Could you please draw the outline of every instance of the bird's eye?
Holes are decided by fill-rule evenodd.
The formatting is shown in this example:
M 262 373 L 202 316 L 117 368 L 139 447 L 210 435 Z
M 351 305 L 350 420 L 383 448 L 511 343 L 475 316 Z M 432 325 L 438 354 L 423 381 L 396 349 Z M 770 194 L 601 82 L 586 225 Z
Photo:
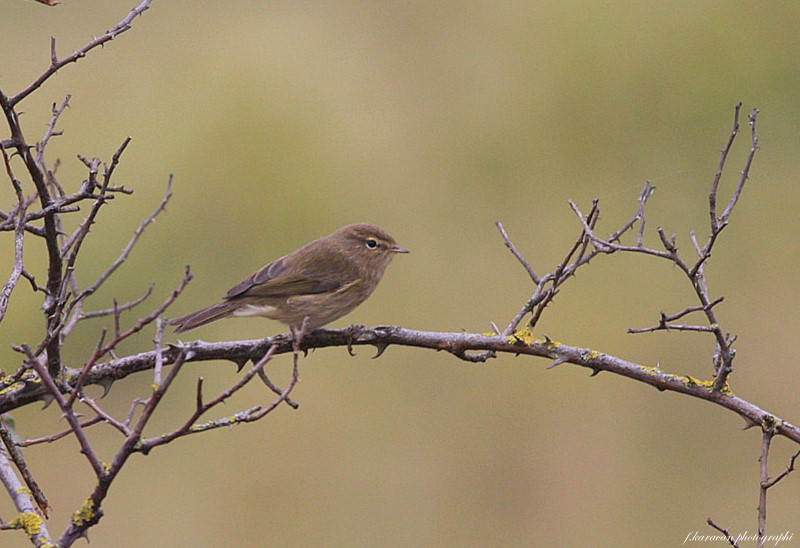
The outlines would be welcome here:
M 378 245 L 377 241 L 374 239 L 367 239 L 365 243 L 366 247 L 370 249 L 375 249 L 379 246 Z

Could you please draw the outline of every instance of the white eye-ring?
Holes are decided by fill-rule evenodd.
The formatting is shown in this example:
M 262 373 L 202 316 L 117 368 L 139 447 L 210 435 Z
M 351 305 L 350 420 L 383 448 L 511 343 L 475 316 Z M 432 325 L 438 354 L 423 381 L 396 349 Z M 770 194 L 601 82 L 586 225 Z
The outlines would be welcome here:
M 374 239 L 367 239 L 365 243 L 366 247 L 370 249 L 375 249 L 379 246 L 378 245 L 377 241 Z

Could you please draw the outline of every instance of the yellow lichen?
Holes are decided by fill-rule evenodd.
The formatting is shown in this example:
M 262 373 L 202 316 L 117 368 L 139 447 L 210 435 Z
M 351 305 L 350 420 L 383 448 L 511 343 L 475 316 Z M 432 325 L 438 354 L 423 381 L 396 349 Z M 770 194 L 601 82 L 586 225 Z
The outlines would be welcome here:
M 506 339 L 509 343 L 517 345 L 525 345 L 530 346 L 537 340 L 534 336 L 530 328 L 526 327 L 508 336 Z
M 26 383 L 20 382 L 18 381 L 6 387 L 1 390 L 0 391 L 0 395 L 2 395 L 12 391 L 24 388 L 25 384 Z
M 658 367 L 644 366 L 640 366 L 640 370 L 651 376 L 655 376 L 661 374 L 662 372 Z
M 37 535 L 41 532 L 42 521 L 43 523 L 42 517 L 33 512 L 23 512 L 8 524 L 15 528 L 22 528 L 30 538 Z
M 77 526 L 83 525 L 95 518 L 95 502 L 89 497 L 79 509 L 72 515 L 72 522 Z
M 689 387 L 704 387 L 712 390 L 714 384 L 713 381 L 704 381 L 693 377 L 689 375 L 684 376 L 678 376 L 677 378 L 681 380 Z

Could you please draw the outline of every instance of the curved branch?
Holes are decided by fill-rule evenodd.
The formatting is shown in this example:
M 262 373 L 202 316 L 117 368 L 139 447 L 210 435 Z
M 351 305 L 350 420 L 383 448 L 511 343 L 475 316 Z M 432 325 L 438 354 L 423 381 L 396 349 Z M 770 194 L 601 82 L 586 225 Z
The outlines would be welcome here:
M 302 349 L 372 345 L 380 349 L 391 345 L 411 347 L 448 352 L 463 359 L 475 352 L 490 351 L 500 353 L 543 357 L 558 363 L 569 363 L 590 369 L 594 372 L 606 371 L 644 383 L 663 391 L 673 391 L 710 402 L 736 413 L 746 421 L 747 426 L 774 425 L 775 433 L 800 444 L 800 428 L 756 405 L 726 390 L 720 391 L 713 390 L 713 381 L 704 381 L 687 376 L 668 373 L 656 367 L 639 364 L 592 349 L 571 346 L 545 339 L 536 339 L 527 328 L 509 336 L 454 332 L 437 332 L 421 331 L 392 326 L 363 327 L 354 326 L 341 330 L 320 329 L 306 335 L 302 344 Z M 291 335 L 283 334 L 263 339 L 210 343 L 200 341 L 172 346 L 162 352 L 163 365 L 170 365 L 181 355 L 188 352 L 187 362 L 203 362 L 213 360 L 226 360 L 237 364 L 263 356 L 273 346 L 275 354 L 291 353 L 293 349 Z M 95 365 L 85 378 L 84 384 L 106 385 L 137 372 L 153 369 L 156 363 L 156 352 L 152 351 L 124 357 L 110 362 Z M 13 385 L 5 388 L 0 395 L 0 414 L 47 397 L 47 389 L 39 383 L 22 380 Z M 72 389 L 68 380 L 63 390 Z M 77 375 L 67 374 L 66 379 L 74 379 Z

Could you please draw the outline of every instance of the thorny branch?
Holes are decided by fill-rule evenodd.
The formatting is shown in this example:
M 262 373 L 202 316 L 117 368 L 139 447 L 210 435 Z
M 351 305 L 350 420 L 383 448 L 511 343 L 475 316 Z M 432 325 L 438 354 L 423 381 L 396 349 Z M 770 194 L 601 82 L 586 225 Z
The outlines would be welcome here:
M 606 240 L 596 235 L 590 223 L 591 217 L 582 214 L 576 203 L 570 201 L 570 205 L 583 225 L 585 233 L 596 251 L 608 254 L 619 252 L 641 253 L 665 259 L 676 265 L 688 278 L 699 301 L 699 306 L 692 306 L 670 316 L 662 312 L 660 321 L 655 327 L 630 329 L 629 333 L 641 333 L 660 330 L 675 330 L 708 332 L 714 335 L 716 346 L 713 356 L 714 374 L 713 391 L 723 391 L 727 385 L 729 375 L 733 370 L 732 363 L 736 353 L 732 346 L 736 337 L 725 332 L 716 316 L 715 307 L 723 298 L 712 299 L 704 268 L 721 231 L 726 227 L 748 179 L 754 156 L 759 147 L 756 126 L 758 110 L 754 110 L 748 118 L 751 129 L 751 147 L 738 183 L 723 214 L 718 217 L 716 211 L 719 183 L 728 154 L 739 129 L 739 115 L 742 104 L 737 104 L 735 111 L 734 126 L 727 144 L 722 153 L 722 158 L 710 190 L 709 207 L 711 219 L 711 232 L 704 246 L 698 245 L 694 232 L 689 233 L 699 258 L 692 265 L 682 257 L 676 244 L 677 236 L 668 237 L 662 228 L 658 227 L 657 232 L 664 250 L 646 247 L 643 242 L 643 230 L 640 230 L 635 246 L 619 244 L 619 232 Z M 702 312 L 708 322 L 700 325 L 670 323 L 692 312 Z M 645 217 L 645 202 L 653 190 L 648 183 L 640 198 L 639 212 L 635 218 L 643 224 Z M 623 231 L 630 226 L 625 224 Z
M 149 9 L 153 0 L 144 0 L 136 7 L 121 21 L 102 35 L 97 37 L 71 54 L 63 58 L 59 58 L 56 52 L 56 39 L 51 37 L 50 58 L 50 66 L 35 80 L 26 88 L 7 100 L 8 106 L 13 109 L 17 104 L 37 89 L 64 66 L 82 59 L 92 50 L 109 42 L 124 32 L 130 29 L 134 19 Z
M 298 347 L 290 337 L 279 336 L 259 341 L 242 341 L 231 343 L 195 343 L 163 348 L 158 334 L 156 351 L 97 364 L 104 347 L 101 339 L 93 356 L 79 372 L 68 370 L 61 387 L 35 385 L 23 382 L 7 386 L 0 400 L 0 411 L 6 411 L 51 395 L 60 389 L 70 397 L 60 405 L 69 411 L 78 396 L 97 416 L 82 423 L 72 420 L 70 429 L 49 438 L 27 441 L 27 445 L 52 441 L 70 433 L 78 434 L 82 429 L 105 421 L 126 436 L 126 441 L 109 473 L 100 476 L 101 484 L 91 498 L 97 517 L 82 524 L 87 527 L 95 523 L 110 484 L 131 452 L 144 452 L 182 436 L 229 424 L 257 420 L 287 398 L 297 379 Z M 530 329 L 567 279 L 596 256 L 621 251 L 639 252 L 671 260 L 691 271 L 678 252 L 674 237 L 668 238 L 662 228 L 657 231 L 665 250 L 644 248 L 645 204 L 655 189 L 648 182 L 641 193 L 637 213 L 606 240 L 595 235 L 599 214 L 599 202 L 595 201 L 589 214 L 584 216 L 574 203 L 570 204 L 581 222 L 581 233 L 560 264 L 550 273 L 539 277 L 512 243 L 502 224 L 497 224 L 504 241 L 536 285 L 536 290 L 503 334 L 491 336 L 462 333 L 430 333 L 391 327 L 377 328 L 351 328 L 343 331 L 319 330 L 305 335 L 302 340 L 303 349 L 331 346 L 374 345 L 381 353 L 391 344 L 443 350 L 468 361 L 483 361 L 499 353 L 525 354 L 550 358 L 554 364 L 571 363 L 589 368 L 594 373 L 608 371 L 647 383 L 661 390 L 671 390 L 709 401 L 738 413 L 750 425 L 774 424 L 772 432 L 800 443 L 800 428 L 724 390 L 715 389 L 713 383 L 664 372 L 659 369 L 633 363 L 589 349 L 574 347 L 534 338 Z M 207 403 L 203 394 L 203 379 L 197 381 L 195 411 L 182 425 L 170 433 L 143 439 L 141 433 L 148 418 L 179 371 L 187 362 L 228 359 L 239 366 L 249 360 L 256 362 L 234 386 Z M 222 421 L 197 422 L 210 408 L 229 398 L 254 377 L 263 375 L 263 365 L 276 354 L 294 352 L 295 373 L 292 381 L 272 406 L 251 408 Z M 86 397 L 81 390 L 87 383 L 106 386 L 135 372 L 151 369 L 157 370 L 172 365 L 165 380 L 156 375 L 156 390 L 150 398 L 134 402 L 126 419 L 120 421 L 105 413 L 95 401 Z M 662 313 L 659 325 L 645 330 L 667 329 L 713 331 L 711 326 L 673 323 L 678 319 L 695 312 L 707 313 L 723 300 L 707 298 L 707 302 L 670 315 Z M 638 225 L 635 246 L 621 244 L 622 237 Z M 516 329 L 526 314 L 532 314 L 528 329 Z M 137 423 L 133 423 L 136 407 L 144 408 Z M 31 366 L 46 377 L 46 371 L 30 359 Z M 119 306 L 109 310 L 119 324 Z M 696 268 L 691 276 L 704 276 L 702 268 Z M 72 538 L 81 528 L 74 528 L 64 538 Z M 115 328 L 115 337 L 123 333 Z
M 163 200 L 138 228 L 117 259 L 94 282 L 81 290 L 75 274 L 79 257 L 101 212 L 118 196 L 133 192 L 115 182 L 116 169 L 131 140 L 126 138 L 106 165 L 98 158 L 79 157 L 87 170 L 87 177 L 71 195 L 58 179 L 58 161 L 50 169 L 46 154 L 49 142 L 63 133 L 57 127 L 69 105 L 70 95 L 52 110 L 52 118 L 42 139 L 33 146 L 27 141 L 16 109 L 21 101 L 40 88 L 53 74 L 129 29 L 134 19 L 149 8 L 152 0 L 144 0 L 113 28 L 62 59 L 52 38 L 49 67 L 26 88 L 11 96 L 0 90 L 0 103 L 11 137 L 0 142 L 6 175 L 17 199 L 7 212 L 0 210 L 0 232 L 13 233 L 15 253 L 10 275 L 0 291 L 0 323 L 5 318 L 9 303 L 21 277 L 44 295 L 45 335 L 38 344 L 16 346 L 23 363 L 15 373 L 0 380 L 0 415 L 36 401 L 56 401 L 67 425 L 62 431 L 38 438 L 15 442 L 12 428 L 0 423 L 0 478 L 20 514 L 12 522 L 0 522 L 0 529 L 23 528 L 35 546 L 53 545 L 42 517 L 50 506 L 27 466 L 21 449 L 74 436 L 98 481 L 83 507 L 77 510 L 56 546 L 69 547 L 103 517 L 103 503 L 112 484 L 133 453 L 147 453 L 178 438 L 226 426 L 260 420 L 283 403 L 296 406 L 289 397 L 298 382 L 300 353 L 316 347 L 375 345 L 378 357 L 391 345 L 444 351 L 469 362 L 485 361 L 501 353 L 549 358 L 552 366 L 569 363 L 590 369 L 593 375 L 605 371 L 706 401 L 739 414 L 749 426 L 762 427 L 760 500 L 758 509 L 759 539 L 766 537 L 767 491 L 794 471 L 800 451 L 793 456 L 786 470 L 771 480 L 766 465 L 773 436 L 782 436 L 800 444 L 800 428 L 731 392 L 728 386 L 734 355 L 734 336 L 722 330 L 715 309 L 724 297 L 712 297 L 704 269 L 744 190 L 759 143 L 756 129 L 757 109 L 750 113 L 751 147 L 737 184 L 721 214 L 718 210 L 720 186 L 730 153 L 740 129 L 741 103 L 735 107 L 733 128 L 724 148 L 709 193 L 710 231 L 702 246 L 693 230 L 688 235 L 698 258 L 683 257 L 676 236 L 669 236 L 662 227 L 655 228 L 661 248 L 646 246 L 646 207 L 656 188 L 648 182 L 640 193 L 636 214 L 606 238 L 597 235 L 601 204 L 595 199 L 587 215 L 573 202 L 569 202 L 580 223 L 579 236 L 553 271 L 541 276 L 513 243 L 502 223 L 496 223 L 504 244 L 529 275 L 535 290 L 503 331 L 490 335 L 417 331 L 391 326 L 306 332 L 305 324 L 293 337 L 282 335 L 256 341 L 164 345 L 164 314 L 192 277 L 188 267 L 178 288 L 142 318 L 126 326 L 126 313 L 142 305 L 153 292 L 152 285 L 140 299 L 89 312 L 83 310 L 105 282 L 123 266 L 146 230 L 164 209 L 172 194 L 171 176 Z M 618 253 L 640 253 L 670 261 L 686 275 L 699 302 L 670 315 L 662 312 L 656 326 L 630 329 L 631 334 L 665 330 L 709 332 L 714 338 L 713 381 L 704 381 L 628 361 L 598 351 L 534 338 L 532 330 L 568 279 L 597 256 Z M 203 377 L 196 379 L 193 411 L 172 430 L 159 435 L 144 436 L 151 418 L 180 372 L 190 363 L 226 359 L 240 367 L 252 362 L 236 382 L 210 399 L 205 395 Z M 87 385 L 102 385 L 107 392 L 113 382 L 144 370 L 153 370 L 153 385 L 148 397 L 133 400 L 124 419 L 115 417 L 83 392 Z M 87 318 L 105 318 L 114 325 L 103 328 L 88 358 L 76 369 L 61 363 L 61 351 L 77 323 Z M 232 398 L 258 375 L 277 395 L 269 404 L 245 409 L 224 418 L 206 419 L 210 411 Z M 43 288 L 24 266 L 25 236 L 43 239 L 49 262 Z M 123 438 L 109 466 L 102 463 L 87 433 L 100 424 L 107 424 Z M 155 327 L 154 350 L 122 358 L 113 354 L 121 342 L 151 326 Z M 284 389 L 273 385 L 263 367 L 277 355 L 286 353 L 293 355 L 292 377 Z M 62 218 L 89 204 L 85 219 L 68 235 Z M 18 156 L 33 191 L 28 194 L 13 167 Z M 675 323 L 690 315 L 704 316 L 705 322 Z M 707 524 L 721 532 L 736 546 L 728 531 L 709 519 Z M 519 328 L 527 316 L 527 327 Z

